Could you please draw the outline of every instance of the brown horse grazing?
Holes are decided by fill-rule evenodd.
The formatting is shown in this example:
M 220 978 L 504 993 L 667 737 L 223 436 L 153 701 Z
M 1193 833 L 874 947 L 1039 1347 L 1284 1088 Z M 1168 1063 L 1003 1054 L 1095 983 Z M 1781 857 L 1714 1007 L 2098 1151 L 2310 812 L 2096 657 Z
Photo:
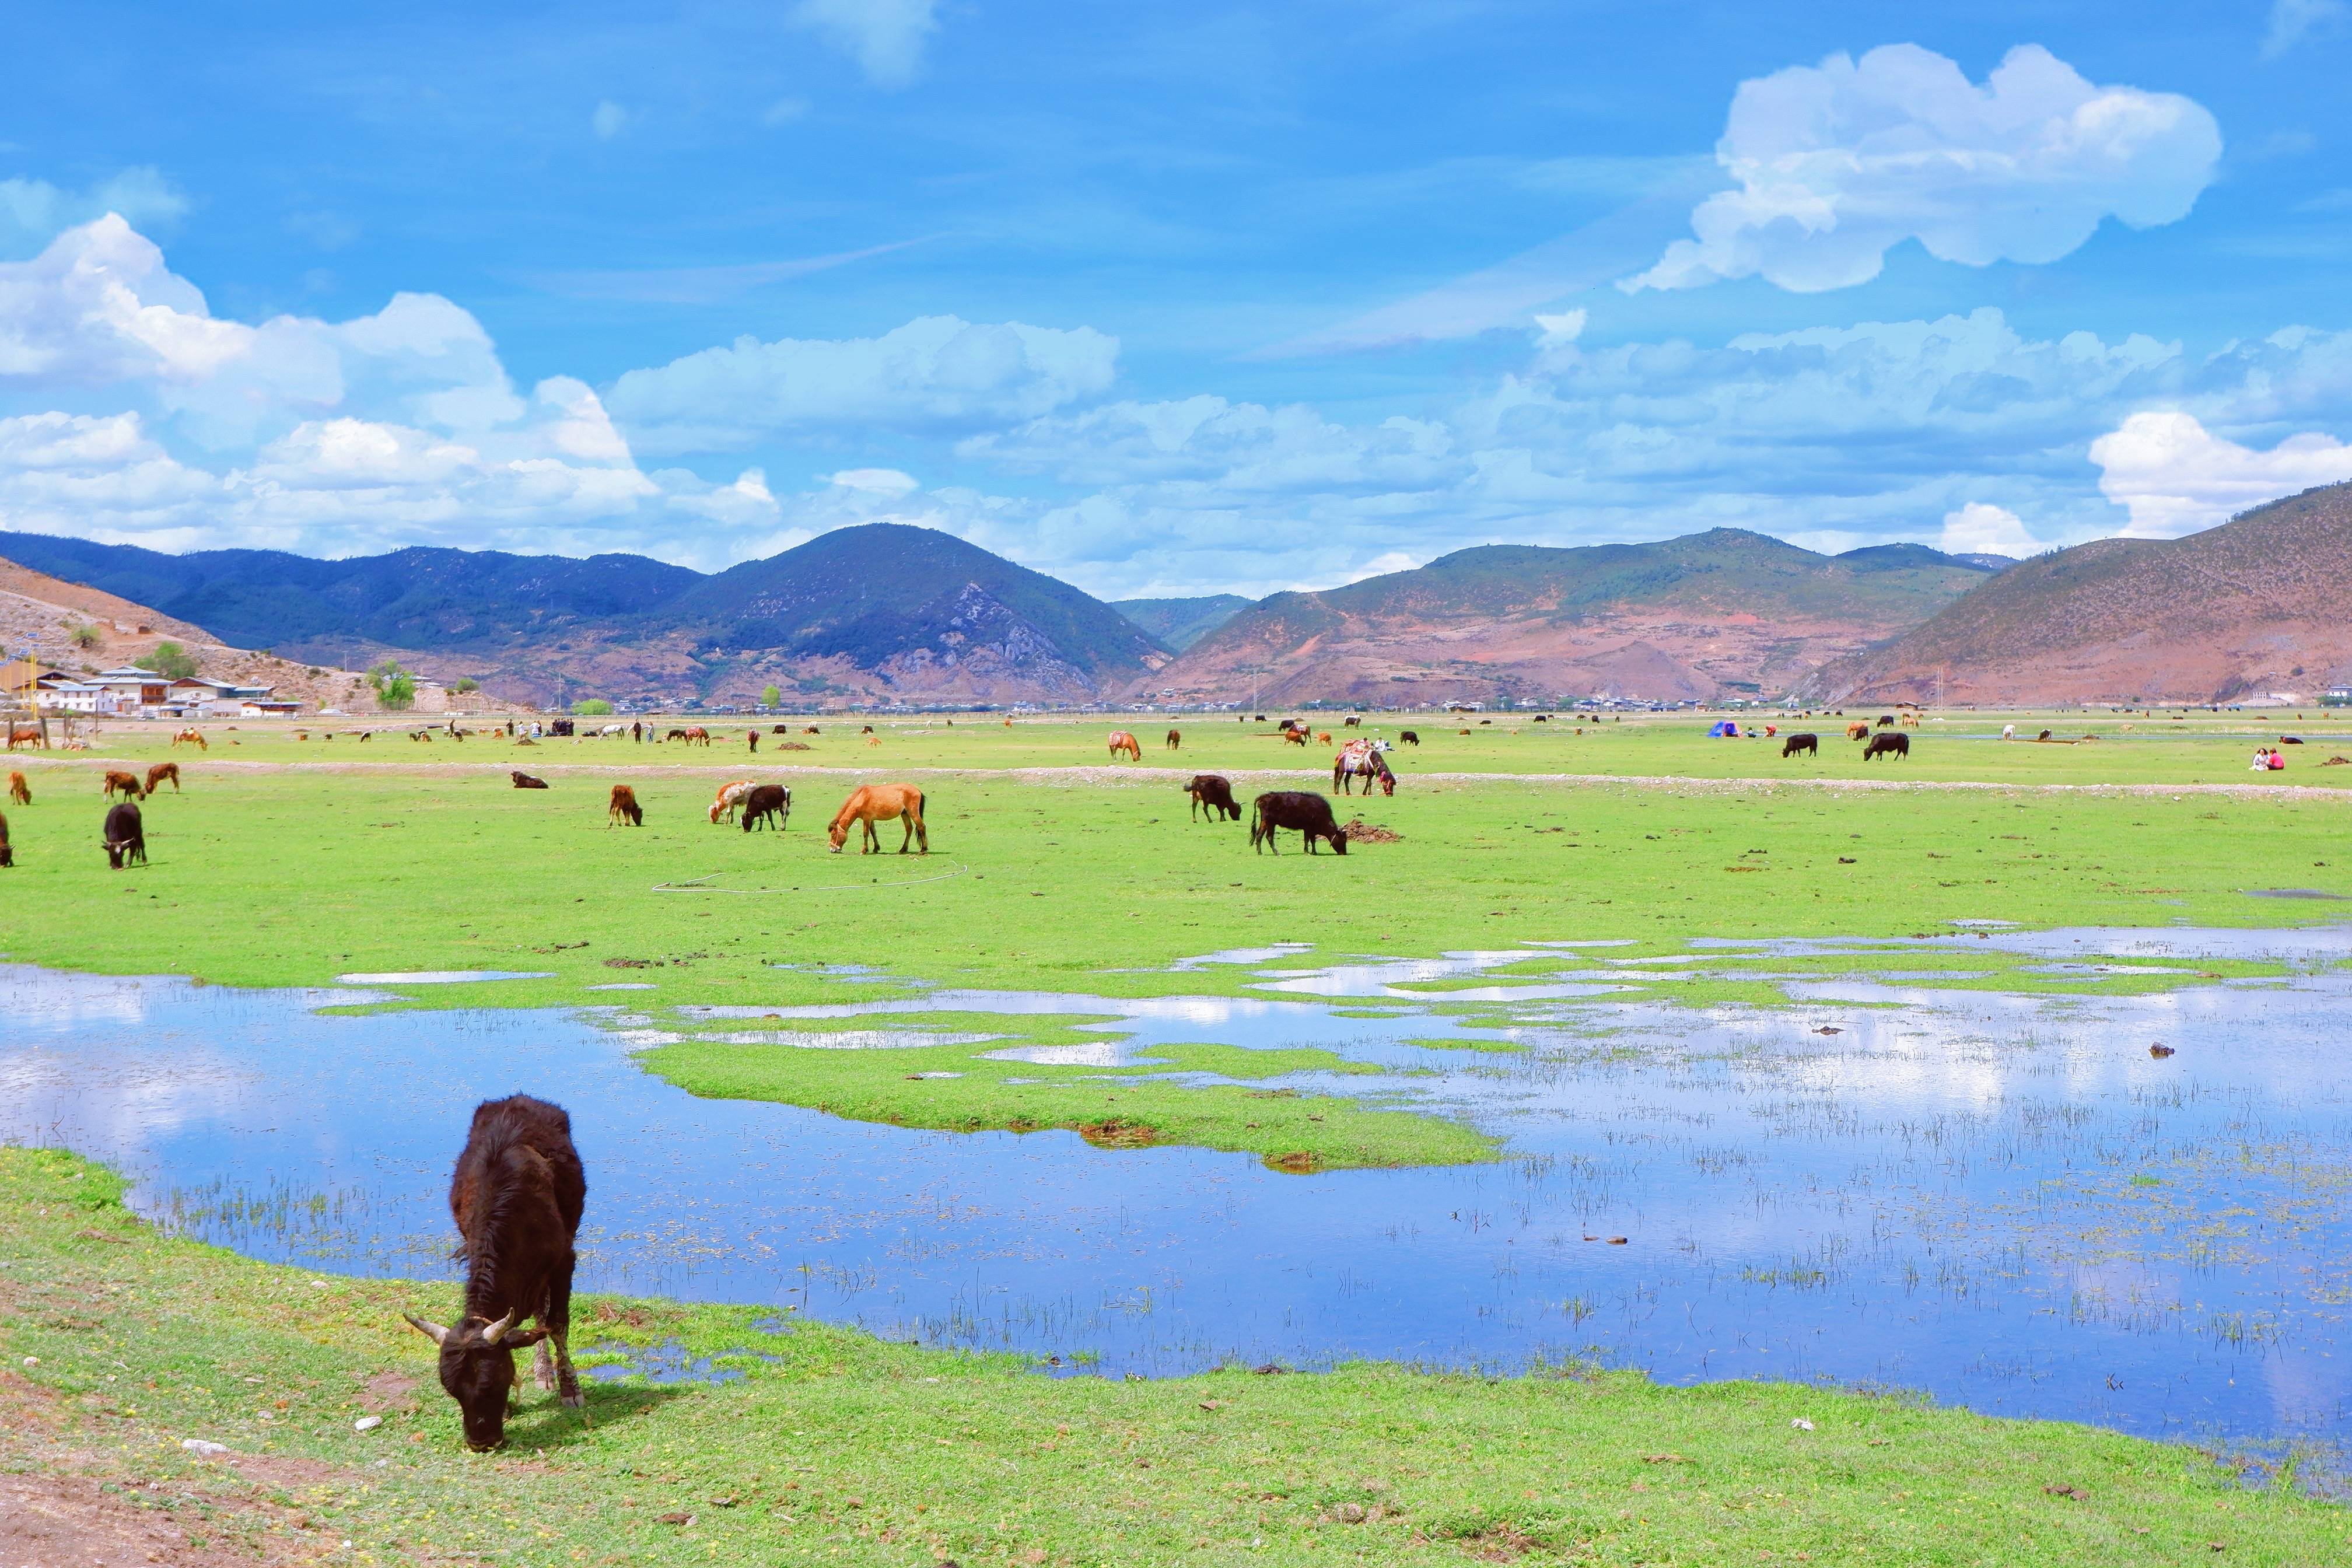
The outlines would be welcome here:
M 612 786 L 608 810 L 608 826 L 625 824 L 641 828 L 643 817 L 642 810 L 631 785 L 617 784 Z
M 1181 749 L 1182 736 L 1178 729 L 1170 729 L 1166 733 L 1164 744 L 1166 749 L 1172 750 Z
M 132 773 L 110 770 L 105 773 L 102 783 L 102 796 L 111 799 L 119 791 L 128 800 L 136 800 L 143 794 L 138 776 Z
M 20 771 L 11 771 L 9 774 L 8 798 L 12 804 L 31 805 L 31 797 L 26 775 Z
M 1127 731 L 1112 731 L 1108 742 L 1109 754 L 1115 759 L 1122 753 L 1128 754 L 1132 761 L 1140 762 L 1140 746 L 1135 736 Z
M 200 751 L 209 750 L 205 738 L 199 730 L 192 727 L 184 729 L 175 733 L 171 744 L 175 747 L 184 742 L 195 744 Z
M 144 781 L 144 793 L 152 796 L 162 783 L 168 781 L 173 784 L 175 794 L 181 791 L 181 782 L 180 772 L 175 763 L 163 763 L 153 765 L 149 769 Z
M 46 749 L 47 742 L 41 729 L 35 726 L 10 725 L 8 729 L 6 749 L 12 751 L 21 744 L 28 744 L 37 749 Z
M 828 836 L 832 853 L 842 852 L 852 823 L 863 824 L 864 838 L 861 853 L 877 853 L 880 845 L 874 824 L 880 820 L 902 819 L 906 833 L 899 853 L 906 854 L 909 841 L 919 846 L 920 853 L 928 854 L 928 837 L 923 816 L 926 802 L 925 792 L 915 786 L 904 784 L 863 785 L 850 795 L 829 826 Z
M 710 736 L 707 728 L 698 725 L 688 727 L 683 732 L 683 739 L 687 744 L 700 744 L 707 747 L 710 744 Z

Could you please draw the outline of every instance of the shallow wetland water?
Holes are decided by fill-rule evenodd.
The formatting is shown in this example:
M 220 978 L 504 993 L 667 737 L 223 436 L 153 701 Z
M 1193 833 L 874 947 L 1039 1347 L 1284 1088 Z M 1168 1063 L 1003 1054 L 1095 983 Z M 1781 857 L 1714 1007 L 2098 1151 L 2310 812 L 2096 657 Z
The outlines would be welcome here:
M 803 1041 L 886 1051 L 919 1012 L 1101 1014 L 1100 1044 L 1011 1049 L 1055 1063 L 1120 1065 L 1179 1042 L 1319 1047 L 1387 1070 L 1372 1075 L 1304 1074 L 1261 1086 L 1364 1096 L 1473 1121 L 1507 1142 L 1496 1164 L 1286 1175 L 1245 1156 L 1178 1148 L 1104 1152 L 1066 1132 L 952 1134 L 847 1121 L 787 1105 L 695 1100 L 636 1067 L 631 1053 L 678 1026 L 637 996 L 583 995 L 580 1011 L 322 1014 L 379 990 L 265 993 L 0 967 L 0 1139 L 62 1144 L 129 1171 L 134 1206 L 175 1229 L 268 1258 L 360 1274 L 448 1275 L 447 1169 L 473 1102 L 521 1088 L 567 1104 L 592 1177 L 582 1288 L 773 1304 L 941 1345 L 1024 1352 L 1087 1373 L 1162 1375 L 1230 1361 L 1310 1367 L 1358 1356 L 1505 1372 L 1580 1360 L 1642 1367 L 1665 1382 L 1758 1375 L 1905 1388 L 1991 1413 L 2071 1418 L 2267 1454 L 2305 1447 L 2335 1477 L 2352 1426 L 2352 1054 L 2344 1049 L 2352 931 L 1985 933 L 1885 944 L 1874 982 L 1790 980 L 1796 1005 L 1689 1006 L 1615 994 L 1629 970 L 1823 952 L 1825 945 L 1721 946 L 1633 965 L 1573 942 L 1422 962 L 1337 964 L 1276 949 L 1218 956 L 1255 969 L 1253 994 L 1133 1001 L 954 991 L 876 1006 L 687 1010 L 689 1019 L 760 1013 L 759 1040 L 791 1039 L 793 1018 L 872 1016 L 873 1027 Z M 1996 947 L 2082 975 L 2114 959 L 2180 959 L 2180 986 L 2156 995 L 2049 997 L 1948 987 L 1950 954 Z M 2210 956 L 2283 960 L 2285 979 L 2210 981 L 2193 973 Z M 1481 973 L 1530 957 L 1564 961 L 1528 984 Z

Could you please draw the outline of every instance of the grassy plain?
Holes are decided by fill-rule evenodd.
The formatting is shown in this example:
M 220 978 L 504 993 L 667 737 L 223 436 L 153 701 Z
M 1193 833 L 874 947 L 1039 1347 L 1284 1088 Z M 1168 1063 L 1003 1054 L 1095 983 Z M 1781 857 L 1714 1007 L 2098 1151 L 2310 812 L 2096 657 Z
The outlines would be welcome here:
M 505 742 L 376 741 L 364 766 L 278 728 L 200 757 L 179 750 L 187 789 L 147 803 L 150 866 L 111 874 L 97 847 L 99 757 L 27 760 L 36 801 L 11 813 L 18 865 L 6 874 L 8 958 L 108 973 L 182 973 L 232 985 L 320 985 L 342 974 L 445 970 L 528 972 L 534 979 L 391 988 L 402 1006 L 621 1005 L 679 1035 L 646 1063 L 696 1093 L 781 1100 L 855 1117 L 945 1129 L 1079 1127 L 1106 1142 L 1181 1142 L 1253 1152 L 1304 1168 L 1486 1158 L 1493 1145 L 1467 1130 L 1330 1095 L 1270 1096 L 1248 1087 L 1276 1066 L 1226 1049 L 1210 1084 L 1165 1077 L 1207 1058 L 1120 1072 L 993 1061 L 1001 1038 L 877 1053 L 718 1039 L 672 1009 L 697 1005 L 761 1008 L 911 996 L 929 985 L 1054 992 L 1087 1017 L 1089 999 L 1243 992 L 1254 976 L 1241 965 L 1173 970 L 1175 960 L 1234 947 L 1307 942 L 1311 962 L 1609 940 L 1623 995 L 1774 1002 L 1787 962 L 1650 973 L 1622 961 L 1685 952 L 1692 938 L 1888 937 L 1951 931 L 1953 921 L 2003 920 L 2032 927 L 2285 924 L 2328 917 L 2329 901 L 2249 896 L 2281 889 L 2352 897 L 2352 795 L 2276 789 L 2218 759 L 2239 742 L 2168 735 L 2083 748 L 1969 742 L 1961 760 L 2042 770 L 2036 784 L 2091 784 L 2156 773 L 2232 788 L 2119 793 L 2020 785 L 1863 789 L 1693 777 L 1688 783 L 1416 775 L 1408 752 L 1399 795 L 1340 805 L 1402 835 L 1346 856 L 1251 853 L 1243 825 L 1194 823 L 1171 776 L 1090 766 L 1102 725 L 903 725 L 839 773 L 727 766 L 725 773 L 794 783 L 798 809 L 783 835 L 710 826 L 703 811 L 715 783 L 698 747 L 553 742 L 520 754 L 552 784 L 545 793 L 510 788 Z M 933 855 L 828 855 L 822 825 L 842 793 L 915 750 L 965 770 L 929 775 Z M 1780 762 L 1759 742 L 1706 741 L 1696 723 L 1648 721 L 1593 742 L 1634 758 L 1627 772 Z M 2145 990 L 2164 975 L 2053 975 L 1987 954 L 1977 984 L 2035 990 Z M 1559 735 L 1431 738 L 1429 762 L 1457 742 L 1514 776 L 1558 760 Z M 648 814 L 643 830 L 607 827 L 604 798 L 614 780 L 632 782 Z M 1916 960 L 1867 952 L 1804 961 L 1807 973 L 1863 972 Z M 153 732 L 109 742 L 104 764 L 173 756 Z M 1182 754 L 1265 758 L 1268 739 L 1239 734 Z M 1045 754 L 1060 768 L 1016 773 Z
M 1669 1390 L 1624 1373 L 1492 1379 L 1359 1366 L 1311 1376 L 1226 1372 L 1154 1383 L 1043 1377 L 1016 1362 L 898 1346 L 811 1321 L 763 1327 L 760 1311 L 606 1298 L 575 1299 L 578 1344 L 677 1347 L 740 1376 L 719 1385 L 591 1382 L 585 1413 L 564 1412 L 533 1389 L 500 1455 L 467 1456 L 424 1345 L 394 1314 L 452 1310 L 448 1287 L 322 1278 L 159 1237 L 124 1212 L 113 1174 L 62 1153 L 0 1149 L 0 1496 L 78 1549 L 42 1561 L 597 1563 L 1158 1564 L 1256 1562 L 1978 1564 L 2323 1564 L 2352 1553 L 2352 1515 L 2282 1486 L 2256 1489 L 2201 1454 L 2070 1424 L 2000 1422 L 1895 1397 L 1747 1381 Z

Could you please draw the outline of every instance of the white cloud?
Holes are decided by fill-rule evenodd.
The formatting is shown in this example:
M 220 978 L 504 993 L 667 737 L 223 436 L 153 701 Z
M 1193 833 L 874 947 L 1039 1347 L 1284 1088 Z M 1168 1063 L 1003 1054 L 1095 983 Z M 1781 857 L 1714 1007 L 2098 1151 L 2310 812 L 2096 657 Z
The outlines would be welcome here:
M 68 191 L 45 181 L 24 178 L 0 179 L 0 258 L 33 254 L 67 229 L 88 223 L 111 212 L 134 224 L 167 222 L 184 215 L 189 203 L 153 166 L 133 166 L 79 192 Z
M 1581 307 L 1559 314 L 1537 314 L 1532 318 L 1538 329 L 1539 348 L 1551 349 L 1573 344 L 1580 336 L 1588 323 L 1588 311 Z
M 2018 515 L 2007 509 L 1988 503 L 1971 501 L 1945 516 L 1939 548 L 1951 554 L 1991 553 L 2021 558 L 2040 552 L 2048 547 L 2033 537 Z
M 1696 238 L 1674 241 L 1657 263 L 1622 288 L 1680 288 L 1756 275 L 1797 292 L 1857 285 L 1877 276 L 1891 247 L 1915 238 L 1937 258 L 1974 265 L 2052 262 L 2079 247 L 2109 216 L 2139 228 L 2180 219 L 2213 176 L 2222 146 L 2214 117 L 2187 97 L 2126 87 L 2095 87 L 2038 45 L 2013 48 L 1979 88 L 1953 61 L 1914 45 L 1894 45 L 1741 83 L 1717 157 L 1738 187 L 1706 198 L 1691 215 Z
M 591 127 L 598 140 L 610 141 L 615 139 L 628 127 L 631 118 L 629 111 L 617 102 L 608 99 L 598 101 L 591 115 Z
M 760 341 L 748 337 L 653 368 L 628 371 L 613 385 L 605 402 L 640 450 L 672 452 L 734 450 L 788 431 L 831 429 L 951 430 L 1030 418 L 1108 391 L 1115 372 L 1118 340 L 1089 328 L 1060 330 L 1015 323 L 977 324 L 950 316 L 921 318 L 873 339 Z
M 884 88 L 901 88 L 910 83 L 918 73 L 924 47 L 936 25 L 935 0 L 803 0 L 791 12 L 793 23 L 817 31 L 856 60 L 870 80 Z
M 841 470 L 824 477 L 827 483 L 848 489 L 874 494 L 893 496 L 908 494 L 921 488 L 919 482 L 911 476 L 896 469 L 877 468 Z
M 2099 488 L 2111 500 L 2127 508 L 2131 519 L 2126 537 L 2174 538 L 2218 524 L 2247 508 L 2314 487 L 2352 479 L 2352 447 L 2322 433 L 2309 432 L 2291 437 L 2264 451 L 2211 434 L 2197 417 L 2182 411 L 2137 413 L 2092 444 L 2089 456 L 2101 470 Z
M 2308 39 L 2340 31 L 2352 17 L 2352 7 L 2343 0 L 2273 0 L 2261 49 L 2262 58 L 2279 59 Z

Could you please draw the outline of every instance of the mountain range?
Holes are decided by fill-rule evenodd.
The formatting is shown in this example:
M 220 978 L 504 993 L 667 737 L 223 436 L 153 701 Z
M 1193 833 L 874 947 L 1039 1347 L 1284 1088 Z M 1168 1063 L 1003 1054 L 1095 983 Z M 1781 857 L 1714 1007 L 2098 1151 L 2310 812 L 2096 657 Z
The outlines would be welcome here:
M 2306 492 L 2180 541 L 2107 540 L 2020 563 L 1897 543 L 1824 555 L 1745 530 L 1723 529 L 1652 543 L 1575 547 L 1482 546 L 1328 591 L 1104 602 L 945 533 L 899 524 L 862 524 L 711 575 L 632 554 L 574 559 L 420 548 L 335 561 L 244 549 L 173 554 L 44 535 L 0 532 L 0 555 L 236 646 L 355 669 L 389 657 L 445 682 L 470 675 L 497 696 L 541 704 L 597 695 L 641 705 L 753 701 L 772 683 L 797 707 L 885 700 L 1074 703 L 1160 700 L 1381 705 L 1592 695 L 1661 699 L 1913 697 L 1986 703 L 2169 696 L 2200 700 L 2320 684 L 2352 669 L 2352 638 L 2337 609 L 2352 592 L 2352 484 Z
M 2012 567 L 1887 643 L 1831 664 L 1798 684 L 1799 694 L 1823 702 L 1905 700 L 2006 706 L 2097 700 L 2210 703 L 2278 692 L 2312 700 L 2315 692 L 2352 679 L 2352 484 L 2337 484 L 2268 503 L 2212 529 L 2170 540 L 2107 539 L 2042 555 Z

